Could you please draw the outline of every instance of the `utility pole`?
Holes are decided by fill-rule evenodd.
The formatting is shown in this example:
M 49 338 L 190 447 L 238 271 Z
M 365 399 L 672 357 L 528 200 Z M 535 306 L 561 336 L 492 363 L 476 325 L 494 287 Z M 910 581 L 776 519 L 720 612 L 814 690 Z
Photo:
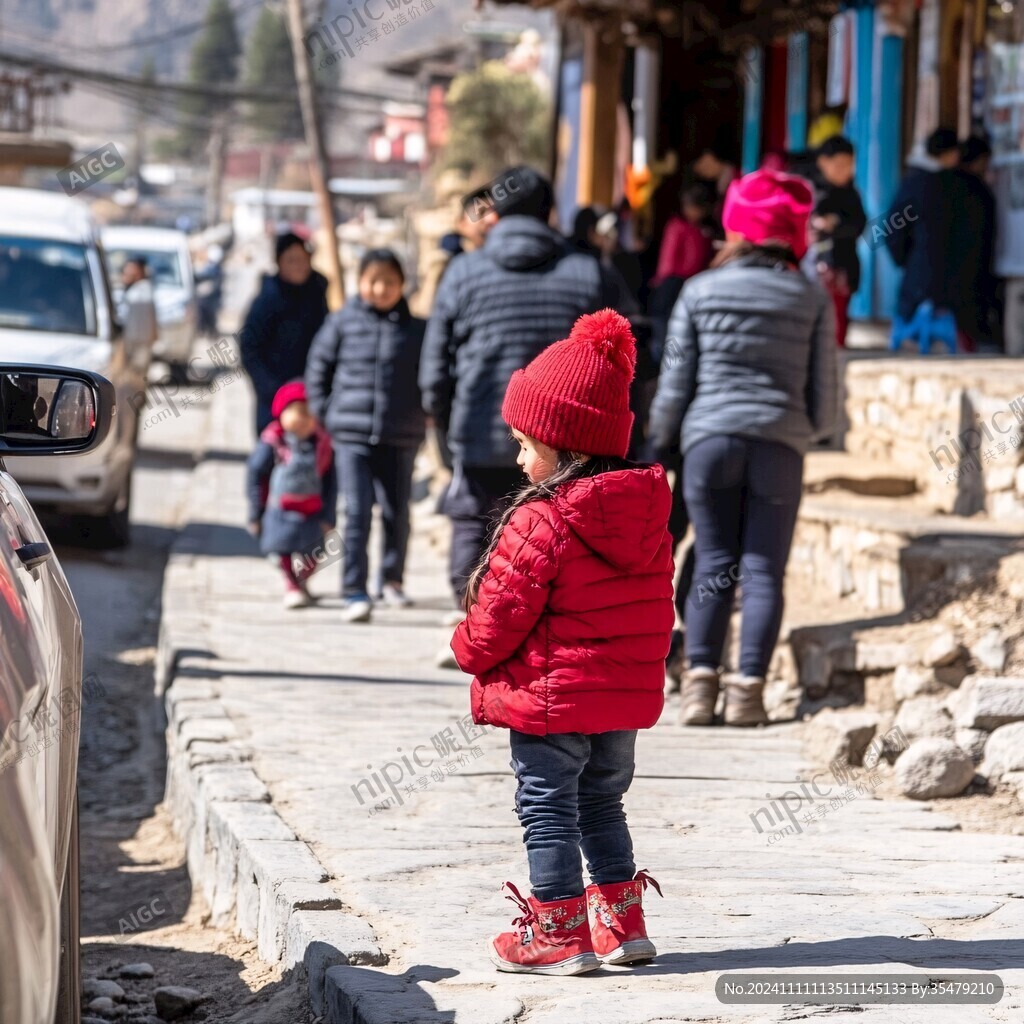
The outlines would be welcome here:
M 227 147 L 227 123 L 226 113 L 219 109 L 213 116 L 213 123 L 209 143 L 208 154 L 209 158 L 206 203 L 206 215 L 207 227 L 219 223 L 221 216 L 223 179 L 225 167 Z
M 329 283 L 328 297 L 331 308 L 337 308 L 345 301 L 344 280 L 339 251 L 333 209 L 327 185 L 328 177 L 327 159 L 323 146 L 320 120 L 312 82 L 308 57 L 304 49 L 305 27 L 301 0 L 287 0 L 288 24 L 292 47 L 295 72 L 306 141 L 310 152 L 309 165 L 312 188 L 317 198 L 320 222 L 328 243 L 327 264 Z

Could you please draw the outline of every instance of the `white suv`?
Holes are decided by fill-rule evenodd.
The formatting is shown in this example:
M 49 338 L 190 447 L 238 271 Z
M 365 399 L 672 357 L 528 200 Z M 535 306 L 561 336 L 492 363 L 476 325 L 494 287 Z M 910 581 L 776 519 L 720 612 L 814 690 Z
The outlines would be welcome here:
M 83 455 L 60 460 L 27 457 L 17 462 L 17 478 L 32 504 L 83 515 L 89 540 L 104 547 L 128 544 L 132 469 L 136 450 L 138 412 L 144 405 L 151 338 L 129 337 L 115 316 L 97 229 L 84 203 L 58 194 L 21 188 L 0 188 L 0 362 L 67 366 L 100 373 L 114 384 L 117 410 L 113 429 L 102 445 Z

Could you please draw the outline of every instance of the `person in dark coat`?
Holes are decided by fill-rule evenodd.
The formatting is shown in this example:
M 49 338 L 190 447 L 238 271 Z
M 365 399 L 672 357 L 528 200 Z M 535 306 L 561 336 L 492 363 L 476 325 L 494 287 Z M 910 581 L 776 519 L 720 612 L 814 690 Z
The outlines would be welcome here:
M 961 217 L 966 196 L 962 177 L 954 173 L 961 157 L 955 130 L 939 127 L 926 139 L 927 166 L 912 166 L 907 172 L 883 221 L 872 225 L 869 241 L 877 244 L 880 235 L 895 263 L 904 270 L 898 296 L 897 315 L 904 323 L 912 321 L 923 303 L 930 302 L 937 314 L 955 312 L 964 286 L 964 271 L 969 275 L 972 269 L 964 266 L 956 249 L 956 220 Z
M 813 238 L 808 261 L 832 299 L 835 313 L 837 345 L 844 348 L 848 322 L 848 308 L 851 296 L 859 289 L 861 270 L 856 243 L 868 223 L 859 192 L 853 182 L 855 163 L 854 147 L 847 138 L 837 135 L 824 141 L 818 151 L 813 182 L 815 186 L 815 205 L 810 222 Z
M 323 421 L 335 444 L 339 479 L 345 503 L 343 595 L 345 602 L 342 617 L 347 622 L 368 622 L 373 609 L 368 587 L 368 543 L 374 503 L 380 506 L 383 524 L 382 578 L 376 592 L 385 603 L 403 607 L 411 604 L 402 587 L 410 527 L 409 509 L 415 454 L 425 435 L 425 418 L 417 379 L 426 322 L 412 316 L 403 294 L 405 279 L 402 265 L 391 249 L 368 250 L 359 267 L 359 294 L 328 318 L 312 343 L 306 370 L 306 386 L 312 411 Z
M 614 303 L 617 289 L 612 277 L 592 255 L 573 252 L 564 238 L 547 224 L 555 201 L 550 183 L 530 167 L 514 167 L 500 177 L 508 184 L 489 213 L 496 221 L 481 249 L 454 259 L 441 284 L 427 328 L 420 375 L 425 411 L 447 435 L 455 469 L 442 507 L 453 523 L 449 573 L 457 607 L 462 607 L 467 582 L 483 551 L 490 524 L 522 481 L 516 463 L 517 449 L 501 416 L 501 402 L 512 373 L 526 365 L 553 340 L 567 335 L 578 317 Z
M 961 162 L 956 171 L 964 192 L 962 213 L 953 220 L 954 250 L 958 255 L 963 289 L 956 299 L 954 310 L 960 330 L 971 339 L 976 350 L 1000 351 L 994 264 L 996 233 L 996 206 L 994 194 L 986 180 L 991 148 L 986 138 L 971 135 L 961 146 Z
M 762 688 L 782 620 L 784 575 L 801 498 L 803 457 L 814 436 L 828 436 L 834 427 L 838 387 L 832 304 L 819 284 L 798 272 L 814 197 L 803 178 L 759 170 L 731 184 L 722 213 L 727 242 L 711 269 L 688 280 L 674 309 L 650 421 L 651 446 L 655 454 L 682 447 L 685 504 L 695 528 L 696 563 L 688 600 L 685 643 L 690 668 L 683 686 L 681 721 L 687 725 L 711 725 L 720 686 L 724 646 L 737 582 L 743 589 L 740 674 L 725 678 L 725 723 L 745 727 L 766 722 Z
M 293 381 L 282 386 L 273 398 L 271 412 L 273 419 L 265 428 L 247 466 L 248 519 L 250 532 L 260 539 L 261 551 L 277 561 L 285 581 L 285 609 L 307 607 L 313 600 L 307 588 L 307 579 L 323 559 L 315 556 L 321 549 L 328 554 L 336 517 L 337 483 L 330 437 L 309 410 L 302 381 Z
M 311 342 L 327 315 L 327 280 L 312 268 L 309 246 L 297 234 L 286 232 L 277 237 L 275 247 L 277 274 L 264 276 L 260 291 L 250 306 L 240 334 L 241 361 L 252 382 L 256 399 L 256 431 L 258 436 L 272 419 L 270 408 L 274 395 L 283 384 L 303 375 Z

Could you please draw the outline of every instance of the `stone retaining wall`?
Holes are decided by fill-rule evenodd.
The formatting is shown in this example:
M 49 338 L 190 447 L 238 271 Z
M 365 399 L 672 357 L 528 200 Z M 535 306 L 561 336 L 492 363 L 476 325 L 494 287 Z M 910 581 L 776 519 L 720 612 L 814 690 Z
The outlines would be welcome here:
M 846 434 L 845 449 L 853 456 L 875 461 L 882 467 L 897 467 L 911 475 L 932 509 L 964 516 L 984 512 L 993 519 L 1024 519 L 1024 362 L 1014 359 L 971 357 L 916 357 L 879 355 L 868 358 L 849 358 L 844 366 Z

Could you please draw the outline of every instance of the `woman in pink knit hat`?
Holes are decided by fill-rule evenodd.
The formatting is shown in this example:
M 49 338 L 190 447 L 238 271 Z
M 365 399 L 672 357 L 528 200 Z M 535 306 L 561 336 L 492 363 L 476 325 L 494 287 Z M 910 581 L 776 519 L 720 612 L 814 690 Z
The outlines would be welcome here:
M 679 443 L 683 454 L 684 497 L 695 532 L 696 566 L 686 608 L 686 651 L 689 667 L 683 686 L 681 720 L 684 725 L 712 725 L 724 681 L 724 723 L 737 726 L 765 724 L 762 687 L 782 621 L 784 576 L 801 496 L 803 457 L 812 440 L 832 434 L 837 401 L 834 317 L 831 301 L 818 283 L 803 276 L 797 267 L 807 248 L 807 229 L 814 198 L 806 180 L 764 168 L 730 184 L 722 213 L 727 242 L 710 269 L 688 281 L 674 309 L 650 420 L 650 441 L 657 456 Z M 737 585 L 743 591 L 739 673 L 722 677 L 723 650 Z

